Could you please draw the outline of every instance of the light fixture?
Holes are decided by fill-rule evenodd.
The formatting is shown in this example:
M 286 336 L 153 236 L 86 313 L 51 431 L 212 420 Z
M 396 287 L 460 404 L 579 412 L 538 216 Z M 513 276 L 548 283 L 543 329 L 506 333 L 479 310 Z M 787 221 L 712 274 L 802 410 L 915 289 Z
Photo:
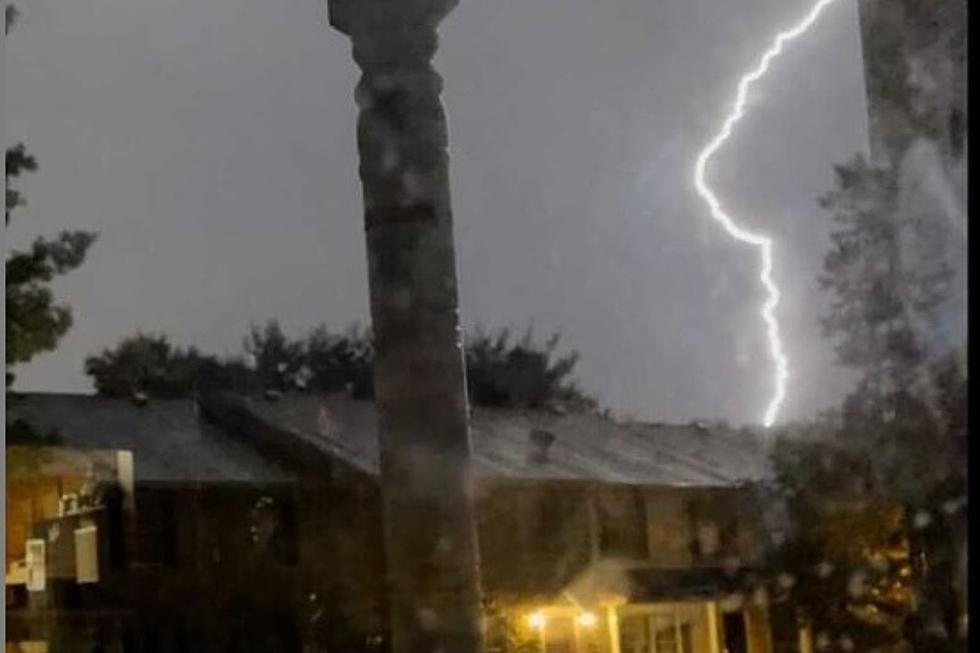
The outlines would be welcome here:
M 597 622 L 596 614 L 589 612 L 583 612 L 578 615 L 578 622 L 580 626 L 586 627 L 590 628 L 595 626 Z
M 544 628 L 545 623 L 546 619 L 544 614 L 540 612 L 533 612 L 528 615 L 528 622 L 531 627 L 536 630 L 540 630 Z

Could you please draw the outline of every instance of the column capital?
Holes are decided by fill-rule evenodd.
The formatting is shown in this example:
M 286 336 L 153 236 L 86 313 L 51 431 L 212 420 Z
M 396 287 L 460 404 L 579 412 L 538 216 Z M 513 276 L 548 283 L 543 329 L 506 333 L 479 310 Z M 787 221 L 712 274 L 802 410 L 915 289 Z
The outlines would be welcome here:
M 433 29 L 457 6 L 458 0 L 327 0 L 329 21 L 333 28 L 353 38 L 363 35 L 377 35 L 395 29 L 406 29 L 412 27 Z

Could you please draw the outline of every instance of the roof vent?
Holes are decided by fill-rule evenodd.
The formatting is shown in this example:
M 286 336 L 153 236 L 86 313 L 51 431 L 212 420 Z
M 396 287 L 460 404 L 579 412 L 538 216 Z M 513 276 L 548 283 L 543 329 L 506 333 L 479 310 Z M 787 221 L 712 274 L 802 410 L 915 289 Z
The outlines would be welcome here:
M 528 457 L 530 462 L 537 464 L 544 464 L 548 462 L 548 456 L 550 449 L 556 438 L 554 434 L 541 429 L 533 429 L 528 436 L 531 443 L 531 449 Z
M 562 404 L 557 402 L 552 402 L 547 407 L 550 412 L 556 415 L 565 415 L 569 412 L 566 406 Z

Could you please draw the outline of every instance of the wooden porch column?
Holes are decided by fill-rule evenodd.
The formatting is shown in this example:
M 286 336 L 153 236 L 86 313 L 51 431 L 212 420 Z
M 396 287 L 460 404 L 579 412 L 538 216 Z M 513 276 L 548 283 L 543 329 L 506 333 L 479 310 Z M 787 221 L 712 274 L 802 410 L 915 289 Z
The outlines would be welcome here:
M 608 649 L 609 653 L 621 653 L 620 642 L 618 614 L 615 606 L 609 605 L 605 607 L 605 614 L 607 626 L 608 640 Z
M 709 649 L 708 653 L 721 653 L 721 641 L 719 629 L 719 607 L 717 601 L 709 601 L 705 603 L 707 615 L 707 625 L 709 640 Z
M 437 48 L 437 26 L 455 5 L 455 0 L 329 0 L 330 24 L 351 39 L 354 59 L 363 72 L 354 96 L 360 111 L 357 130 L 368 258 L 371 314 L 375 341 L 375 392 L 379 418 L 383 513 L 393 653 L 474 653 L 481 648 L 481 593 L 471 485 L 467 398 L 457 303 L 457 281 L 449 187 L 446 120 L 440 98 L 442 80 L 430 65 Z

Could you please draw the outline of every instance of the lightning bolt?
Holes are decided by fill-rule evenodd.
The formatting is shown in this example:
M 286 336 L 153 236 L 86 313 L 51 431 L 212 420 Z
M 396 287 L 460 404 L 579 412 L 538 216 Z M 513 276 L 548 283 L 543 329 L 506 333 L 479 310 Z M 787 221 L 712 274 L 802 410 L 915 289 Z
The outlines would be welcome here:
M 765 75 L 772 61 L 783 51 L 784 45 L 806 32 L 814 23 L 822 11 L 835 0 L 818 0 L 802 20 L 792 27 L 777 34 L 768 50 L 764 52 L 755 68 L 743 76 L 739 82 L 734 104 L 717 135 L 708 143 L 698 156 L 694 171 L 694 184 L 698 193 L 709 206 L 712 218 L 718 222 L 733 239 L 758 247 L 761 257 L 760 281 L 766 290 L 767 298 L 760 313 L 766 327 L 770 355 L 775 365 L 774 392 L 764 412 L 763 423 L 766 428 L 772 425 L 786 394 L 789 362 L 784 352 L 780 332 L 779 324 L 774 312 L 780 300 L 780 291 L 772 276 L 772 260 L 773 240 L 769 236 L 740 227 L 722 207 L 720 201 L 705 181 L 705 172 L 709 161 L 730 136 L 734 125 L 743 117 L 746 100 L 751 84 Z

